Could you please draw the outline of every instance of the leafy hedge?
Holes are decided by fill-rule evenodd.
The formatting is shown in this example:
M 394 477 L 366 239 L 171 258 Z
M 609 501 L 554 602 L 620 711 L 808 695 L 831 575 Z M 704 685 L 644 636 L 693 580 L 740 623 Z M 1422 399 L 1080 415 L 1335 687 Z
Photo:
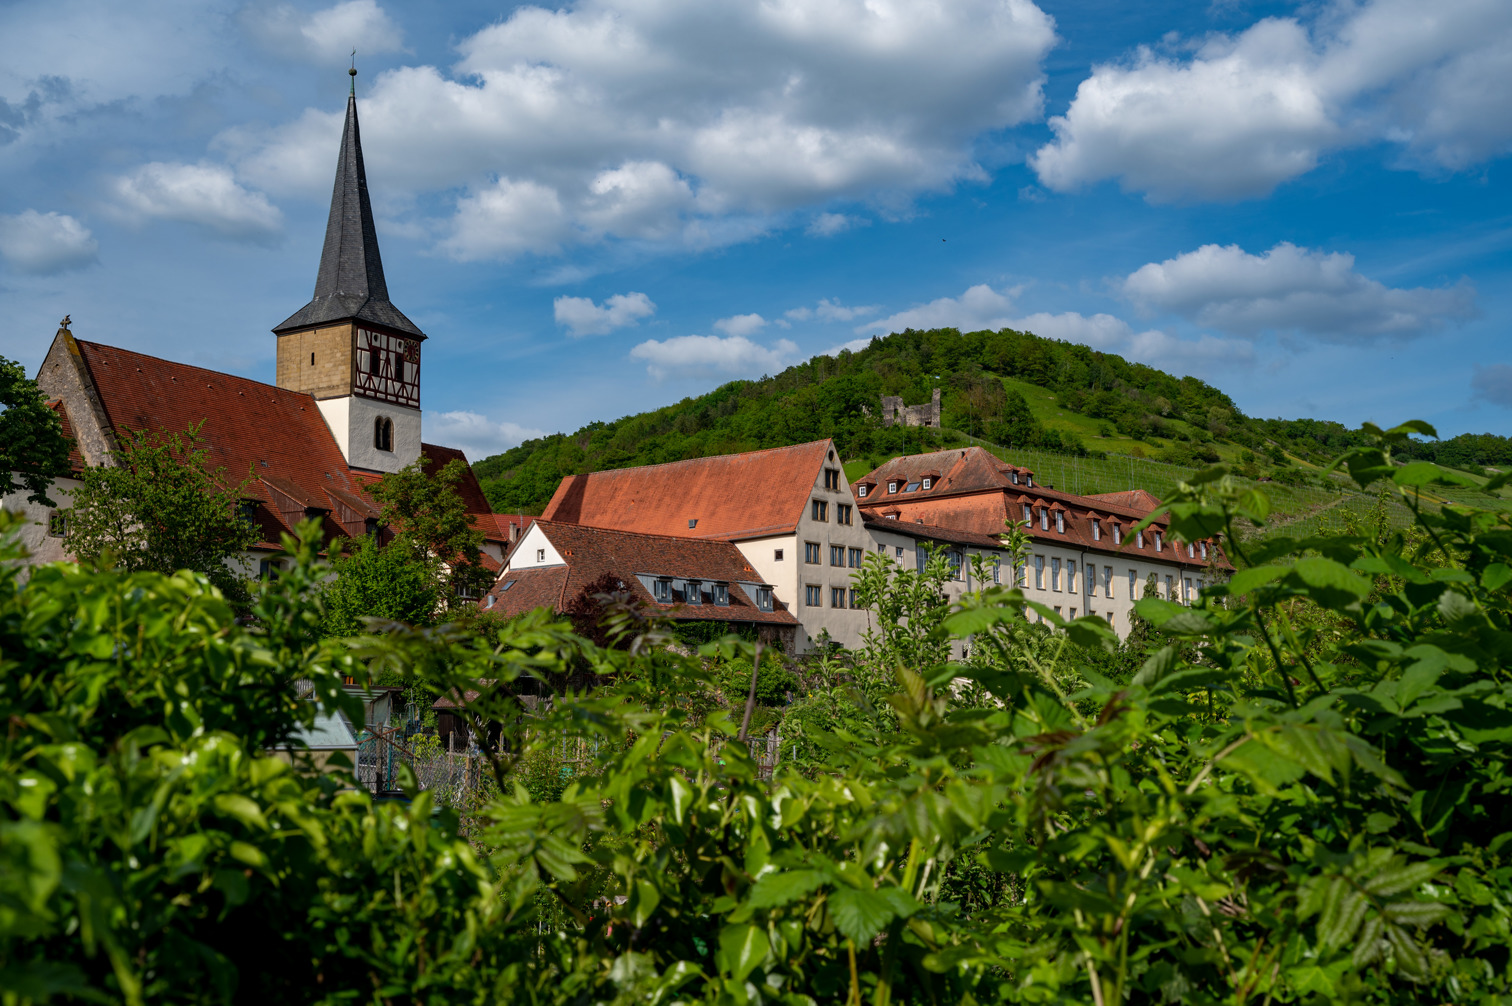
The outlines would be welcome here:
M 476 637 L 449 626 L 319 642 L 313 555 L 258 597 L 256 627 L 239 626 L 204 579 L 43 568 L 26 584 L 0 577 L 0 985 L 10 1001 L 717 1003 L 1503 1002 L 1512 992 L 1511 818 L 1504 767 L 1512 737 L 1512 528 L 1504 514 L 1422 511 L 1414 534 L 1349 533 L 1255 546 L 1236 576 L 1189 607 L 1147 596 L 1138 609 L 1152 626 L 1149 658 L 1126 680 L 1064 665 L 1064 653 L 1113 645 L 1099 620 L 1065 622 L 1008 587 L 977 594 L 901 634 L 880 633 L 869 658 L 895 682 L 885 706 L 816 738 L 826 755 L 808 770 L 761 781 L 725 713 L 688 714 L 676 697 L 714 658 L 753 658 L 748 644 L 729 638 L 682 657 L 661 631 L 621 612 L 598 647 L 538 613 Z M 313 712 L 291 696 L 299 679 L 329 708 L 340 704 L 339 675 L 363 669 L 403 676 L 433 694 L 488 681 L 465 715 L 504 727 L 504 743 L 489 753 L 497 794 L 460 819 L 426 800 L 381 804 L 264 753 Z M 1173 533 L 1192 539 L 1224 532 L 1266 517 L 1266 498 L 1211 471 L 1170 502 Z M 1416 425 L 1372 436 L 1344 459 L 1361 484 L 1384 482 L 1411 504 L 1433 467 L 1388 461 Z M 586 666 L 617 684 L 585 696 L 561 693 L 539 718 L 524 720 L 512 691 Z M 534 786 L 543 753 L 566 737 L 597 741 L 598 763 L 560 786 Z M 933 663 L 968 638 L 969 660 Z

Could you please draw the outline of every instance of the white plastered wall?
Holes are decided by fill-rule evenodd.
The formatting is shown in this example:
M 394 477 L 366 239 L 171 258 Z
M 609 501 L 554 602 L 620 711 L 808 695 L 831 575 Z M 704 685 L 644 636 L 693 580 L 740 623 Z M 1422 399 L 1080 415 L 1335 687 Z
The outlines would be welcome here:
M 67 547 L 67 538 L 49 535 L 49 519 L 53 509 L 66 509 L 71 503 L 73 489 L 79 484 L 75 479 L 65 478 L 54 481 L 47 491 L 47 495 L 57 504 L 56 508 L 27 500 L 28 493 L 24 490 L 9 494 L 0 499 L 0 508 L 21 515 L 24 522 L 19 529 L 19 540 L 28 553 L 27 565 L 39 565 L 51 562 L 72 560 L 72 556 Z M 13 476 L 12 481 L 20 481 Z
M 357 396 L 347 396 L 316 401 L 349 466 L 383 472 L 395 472 L 419 460 L 421 449 L 421 411 Z M 389 418 L 393 424 L 393 451 L 379 451 L 374 444 L 375 420 L 380 416 Z
M 508 563 L 500 577 L 510 571 L 547 566 L 564 565 L 564 559 L 539 526 L 533 522 L 511 551 Z

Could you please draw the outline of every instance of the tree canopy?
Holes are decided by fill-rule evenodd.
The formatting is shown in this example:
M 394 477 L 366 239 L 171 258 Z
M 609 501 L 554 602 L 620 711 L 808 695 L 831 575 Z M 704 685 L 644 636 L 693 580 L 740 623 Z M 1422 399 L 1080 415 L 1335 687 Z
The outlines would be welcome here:
M 55 411 L 47 407 L 45 397 L 19 364 L 0 356 L 0 496 L 25 489 L 29 501 L 51 506 L 56 504 L 46 494 L 52 480 L 69 474 L 69 444 L 63 433 L 61 419 Z

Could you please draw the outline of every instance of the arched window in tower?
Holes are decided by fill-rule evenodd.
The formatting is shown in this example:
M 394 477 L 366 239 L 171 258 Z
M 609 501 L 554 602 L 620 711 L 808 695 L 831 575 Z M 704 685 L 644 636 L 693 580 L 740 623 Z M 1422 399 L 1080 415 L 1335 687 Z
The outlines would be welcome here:
M 377 450 L 388 452 L 393 452 L 393 425 L 391 420 L 385 417 L 377 417 L 375 421 L 374 434 L 374 445 Z

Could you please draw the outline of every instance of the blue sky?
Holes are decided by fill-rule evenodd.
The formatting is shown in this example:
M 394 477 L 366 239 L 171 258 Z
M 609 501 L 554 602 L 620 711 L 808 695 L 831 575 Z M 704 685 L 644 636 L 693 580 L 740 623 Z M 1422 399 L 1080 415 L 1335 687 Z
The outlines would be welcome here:
M 64 312 L 80 337 L 271 380 L 275 325 L 307 300 L 314 281 L 353 47 L 367 163 L 392 299 L 429 334 L 422 376 L 427 438 L 485 456 L 533 435 L 644 410 L 899 327 L 1011 325 L 1105 349 L 1214 382 L 1251 415 L 1435 423 L 1442 432 L 1510 432 L 1512 356 L 1504 336 L 1511 257 L 1512 5 L 1500 0 L 1249 3 L 812 0 L 596 0 L 558 7 L 396 2 L 0 1 L 0 353 L 35 368 Z

